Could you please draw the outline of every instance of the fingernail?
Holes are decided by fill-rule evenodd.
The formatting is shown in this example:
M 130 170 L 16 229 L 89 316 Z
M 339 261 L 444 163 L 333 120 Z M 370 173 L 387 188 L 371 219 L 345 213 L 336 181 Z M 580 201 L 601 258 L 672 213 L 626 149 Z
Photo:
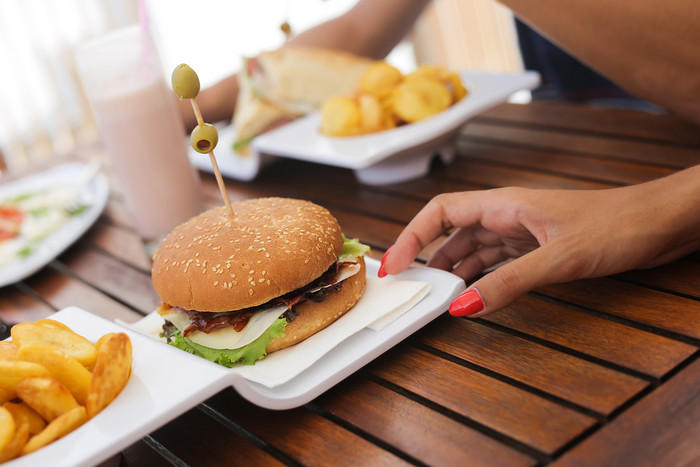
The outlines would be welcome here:
M 381 260 L 380 267 L 377 274 L 379 278 L 384 278 L 387 274 L 384 269 L 384 265 L 389 253 L 393 247 L 393 246 L 386 251 Z
M 476 289 L 470 289 L 459 296 L 452 302 L 449 308 L 449 312 L 451 315 L 460 317 L 474 314 L 484 309 L 484 303 L 479 293 Z

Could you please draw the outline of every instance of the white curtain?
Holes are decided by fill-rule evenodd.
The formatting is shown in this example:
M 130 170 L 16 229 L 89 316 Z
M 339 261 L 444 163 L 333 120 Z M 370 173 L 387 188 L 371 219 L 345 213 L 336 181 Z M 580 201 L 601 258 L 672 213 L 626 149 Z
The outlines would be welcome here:
M 0 0 L 0 149 L 8 171 L 19 169 L 38 161 L 71 151 L 82 141 L 94 139 L 97 135 L 89 108 L 76 75 L 72 52 L 75 46 L 84 39 L 115 27 L 126 25 L 137 21 L 137 0 Z

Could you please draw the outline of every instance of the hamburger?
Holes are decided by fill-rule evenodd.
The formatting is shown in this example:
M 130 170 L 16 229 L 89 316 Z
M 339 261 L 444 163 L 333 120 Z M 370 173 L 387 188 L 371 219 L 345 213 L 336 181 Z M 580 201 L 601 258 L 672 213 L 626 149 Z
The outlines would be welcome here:
M 152 283 L 162 302 L 157 311 L 164 319 L 163 335 L 171 345 L 228 367 L 238 363 L 253 364 L 267 354 L 296 344 L 328 326 L 352 308 L 363 294 L 366 280 L 363 256 L 370 248 L 344 236 L 336 219 L 324 208 L 308 201 L 282 198 L 260 198 L 232 203 L 233 217 L 224 206 L 211 209 L 181 224 L 168 234 L 153 255 Z

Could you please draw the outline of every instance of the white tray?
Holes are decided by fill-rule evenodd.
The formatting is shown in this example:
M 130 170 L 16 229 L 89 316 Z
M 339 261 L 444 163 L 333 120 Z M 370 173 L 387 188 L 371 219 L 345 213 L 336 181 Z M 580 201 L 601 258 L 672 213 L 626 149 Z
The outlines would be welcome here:
M 394 183 L 422 177 L 428 172 L 431 160 L 438 154 L 447 164 L 454 158 L 454 141 L 458 130 L 473 116 L 504 101 L 516 91 L 535 88 L 539 83 L 539 76 L 536 72 L 506 73 L 462 72 L 461 76 L 469 92 L 465 98 L 440 114 L 425 120 L 383 132 L 353 137 L 328 137 L 319 132 L 319 113 L 314 113 L 259 136 L 251 143 L 251 156 L 241 156 L 232 150 L 233 138 L 233 129 L 230 125 L 220 128 L 220 138 L 215 153 L 220 170 L 225 176 L 246 181 L 254 179 L 265 165 L 280 157 L 284 157 L 352 169 L 360 182 L 374 185 Z M 191 149 L 190 158 L 193 164 L 201 170 L 212 171 L 209 159 Z
M 63 309 L 50 317 L 68 325 L 75 331 L 93 341 L 108 332 L 126 332 L 131 339 L 133 347 L 133 363 L 130 381 L 117 399 L 87 423 L 63 438 L 33 453 L 6 464 L 13 467 L 19 466 L 52 465 L 59 459 L 61 465 L 95 465 L 108 459 L 147 435 L 213 395 L 230 386 L 250 402 L 269 409 L 289 409 L 305 404 L 344 379 L 443 313 L 454 298 L 465 289 L 464 280 L 452 274 L 427 267 L 414 267 L 395 277 L 400 279 L 424 281 L 431 283 L 431 291 L 422 301 L 379 332 L 365 329 L 346 339 L 301 374 L 283 385 L 270 388 L 248 381 L 235 371 L 215 364 L 75 307 Z M 367 274 L 377 274 L 378 262 L 367 258 Z

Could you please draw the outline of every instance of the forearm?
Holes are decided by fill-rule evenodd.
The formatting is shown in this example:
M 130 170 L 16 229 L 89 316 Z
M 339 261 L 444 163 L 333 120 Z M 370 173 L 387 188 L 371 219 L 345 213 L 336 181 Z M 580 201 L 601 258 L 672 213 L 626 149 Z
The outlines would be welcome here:
M 695 0 L 671 0 L 667 2 L 630 0 L 609 1 L 605 0 L 499 0 L 512 9 L 514 14 L 554 42 L 631 93 L 662 106 L 696 123 L 700 123 L 700 28 L 700 11 Z
M 655 232 L 660 239 L 658 247 L 659 251 L 657 256 L 648 267 L 663 264 L 700 249 L 700 183 L 700 164 L 673 175 L 641 185 L 641 196 L 647 199 L 637 199 L 638 205 L 646 205 L 652 208 L 649 229 Z
M 294 45 L 319 46 L 340 50 L 376 59 L 384 58 L 409 32 L 417 19 L 431 0 L 361 0 L 350 10 L 345 14 L 301 33 L 290 40 L 287 44 Z

